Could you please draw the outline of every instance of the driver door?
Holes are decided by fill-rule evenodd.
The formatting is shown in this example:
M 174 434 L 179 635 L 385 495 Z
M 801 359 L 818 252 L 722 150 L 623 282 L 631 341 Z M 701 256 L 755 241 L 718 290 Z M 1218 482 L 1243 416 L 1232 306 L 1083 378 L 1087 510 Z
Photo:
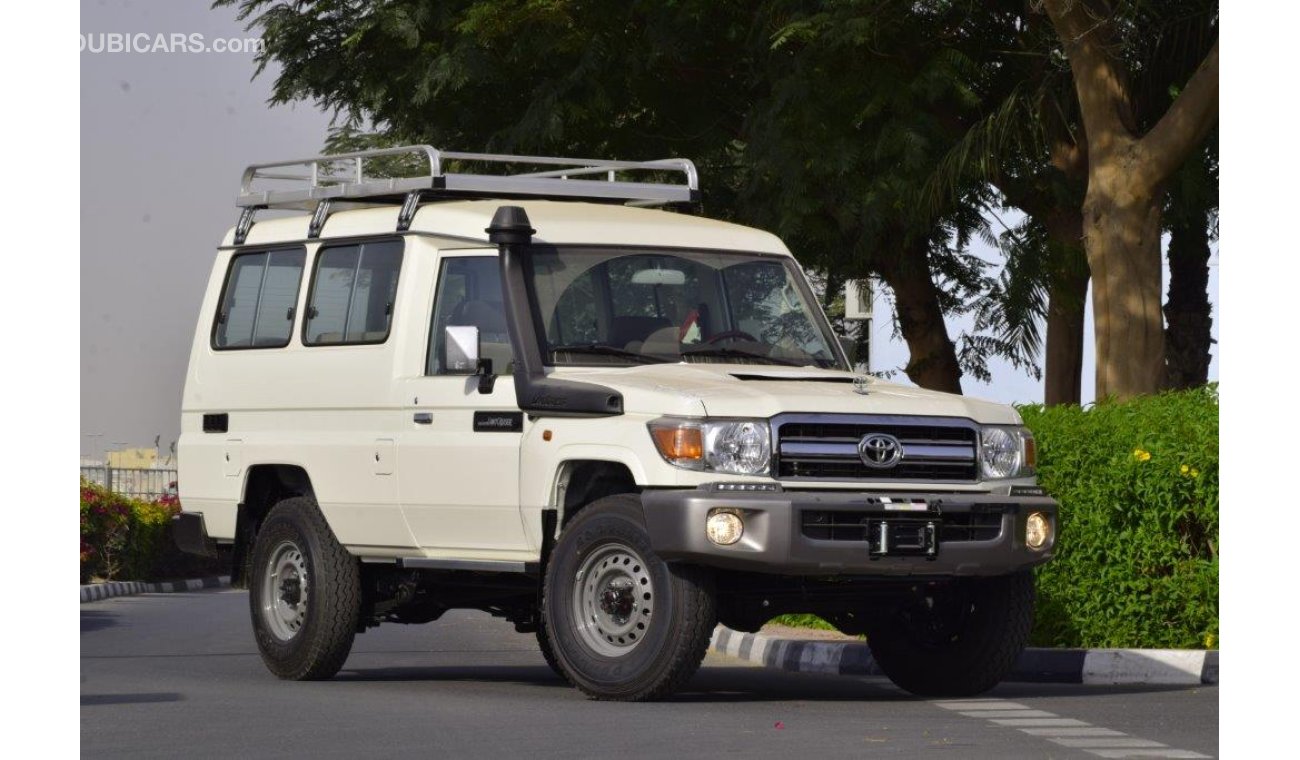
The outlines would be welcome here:
M 478 250 L 441 255 L 423 375 L 404 382 L 402 420 L 407 429 L 398 448 L 401 501 L 406 520 L 420 548 L 430 557 L 446 556 L 467 559 L 521 559 L 530 555 L 519 507 L 520 446 L 527 420 L 518 408 L 511 370 L 511 349 L 506 329 L 498 260 L 494 249 L 489 256 Z M 445 328 L 450 325 L 478 327 L 482 356 L 491 359 L 497 379 L 490 394 L 480 394 L 478 377 L 459 373 L 446 366 Z

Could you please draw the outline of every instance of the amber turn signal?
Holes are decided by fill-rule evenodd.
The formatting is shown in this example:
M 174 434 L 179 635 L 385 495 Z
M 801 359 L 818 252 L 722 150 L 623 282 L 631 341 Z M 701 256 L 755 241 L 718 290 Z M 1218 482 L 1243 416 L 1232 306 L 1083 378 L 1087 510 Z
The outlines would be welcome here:
M 662 456 L 671 461 L 698 461 L 703 459 L 703 446 L 702 433 L 698 427 L 652 427 L 651 433 L 658 449 Z

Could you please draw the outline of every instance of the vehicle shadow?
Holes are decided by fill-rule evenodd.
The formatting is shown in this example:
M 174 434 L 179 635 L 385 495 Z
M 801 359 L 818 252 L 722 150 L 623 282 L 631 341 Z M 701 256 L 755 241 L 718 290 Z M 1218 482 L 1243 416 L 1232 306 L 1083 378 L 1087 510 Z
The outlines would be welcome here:
M 685 702 L 731 702 L 799 700 L 816 701 L 924 702 L 935 700 L 904 692 L 883 678 L 787 672 L 764 667 L 703 667 L 683 690 L 669 700 Z M 1015 700 L 1045 697 L 1102 698 L 1128 694 L 1133 695 L 1189 691 L 1204 687 L 1197 685 L 1144 684 L 1110 685 L 1005 682 L 976 698 Z
M 913 697 L 858 678 L 802 674 L 752 667 L 709 666 L 701 669 L 681 691 L 666 700 L 672 702 L 751 702 L 801 700 L 810 701 L 906 701 Z M 344 669 L 331 680 L 341 682 L 374 683 L 393 682 L 453 682 L 508 683 L 571 689 L 570 684 L 544 666 L 484 666 L 418 666 Z
M 115 694 L 82 694 L 80 702 L 82 707 L 107 705 L 142 704 L 174 702 L 186 700 L 183 694 L 168 692 L 158 692 L 156 693 Z
M 877 680 L 824 674 L 797 673 L 767 668 L 739 666 L 712 666 L 701 669 L 684 688 L 668 700 L 675 702 L 752 702 L 797 700 L 808 701 L 842 701 L 887 702 L 907 701 L 913 697 Z
M 883 678 L 826 674 L 799 673 L 752 666 L 706 665 L 677 693 L 664 701 L 687 703 L 714 703 L 775 702 L 795 700 L 814 702 L 856 701 L 877 703 L 930 701 L 899 690 Z M 345 667 L 331 681 L 362 684 L 455 682 L 493 684 L 511 684 L 572 689 L 569 683 L 545 666 L 537 665 L 402 666 L 382 667 Z M 1195 685 L 1085 685 L 1081 684 L 1005 682 L 979 697 L 1010 700 L 1040 697 L 1094 697 L 1099 699 L 1119 695 L 1186 691 L 1201 688 Z
M 92 610 L 81 610 L 80 617 L 80 627 L 81 633 L 86 633 L 104 629 L 118 625 L 117 615 L 107 612 Z
M 569 687 L 568 683 L 545 666 L 415 666 L 364 668 L 346 668 L 333 677 L 332 681 L 351 682 L 470 682 L 499 683 L 522 683 L 543 686 L 558 686 Z
M 1217 688 L 1217 684 L 1122 684 L 1110 685 L 1100 684 L 1029 682 L 1004 682 L 982 696 L 986 698 L 1004 698 L 1008 699 L 1042 697 L 1108 697 L 1126 694 L 1168 693 L 1190 691 L 1205 688 Z

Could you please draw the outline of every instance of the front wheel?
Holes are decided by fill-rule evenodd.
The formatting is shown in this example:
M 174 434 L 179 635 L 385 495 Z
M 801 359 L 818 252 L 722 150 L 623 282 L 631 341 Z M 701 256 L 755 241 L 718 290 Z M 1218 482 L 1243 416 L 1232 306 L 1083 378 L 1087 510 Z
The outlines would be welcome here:
M 992 688 L 1010 672 L 1027 642 L 1033 620 L 1034 587 L 1032 573 L 1026 571 L 1005 576 L 965 579 L 934 588 L 898 609 L 893 615 L 868 623 L 867 638 L 872 654 L 882 671 L 899 687 L 914 694 L 927 697 L 976 695 Z
M 263 661 L 272 673 L 287 680 L 316 680 L 330 678 L 341 668 L 351 649 L 360 613 L 361 600 L 359 564 L 336 540 L 313 499 L 298 497 L 281 501 L 273 507 L 258 532 L 252 554 L 249 592 L 253 631 Z
M 549 669 L 561 678 L 565 678 L 565 674 L 557 662 L 550 639 L 549 633 L 547 632 L 544 620 L 538 627 L 535 636 L 541 653 Z
M 661 699 L 678 689 L 696 672 L 704 656 L 717 618 L 710 575 L 700 568 L 667 564 L 654 553 L 646 529 L 638 495 L 626 494 L 604 498 L 583 509 L 561 535 L 547 566 L 543 606 L 544 622 L 557 665 L 574 685 L 593 698 L 626 701 Z

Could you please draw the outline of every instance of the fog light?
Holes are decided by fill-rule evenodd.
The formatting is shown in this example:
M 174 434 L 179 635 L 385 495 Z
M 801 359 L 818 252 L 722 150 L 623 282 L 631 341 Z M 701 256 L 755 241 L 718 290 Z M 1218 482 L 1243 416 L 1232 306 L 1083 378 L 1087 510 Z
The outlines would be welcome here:
M 1039 512 L 1034 512 L 1029 515 L 1026 521 L 1025 537 L 1026 545 L 1033 549 L 1040 549 L 1047 544 L 1051 536 L 1051 524 L 1047 516 Z
M 739 541 L 743 534 L 743 521 L 737 510 L 715 509 L 710 512 L 706 522 L 706 534 L 710 541 L 716 544 L 725 546 L 734 544 Z

